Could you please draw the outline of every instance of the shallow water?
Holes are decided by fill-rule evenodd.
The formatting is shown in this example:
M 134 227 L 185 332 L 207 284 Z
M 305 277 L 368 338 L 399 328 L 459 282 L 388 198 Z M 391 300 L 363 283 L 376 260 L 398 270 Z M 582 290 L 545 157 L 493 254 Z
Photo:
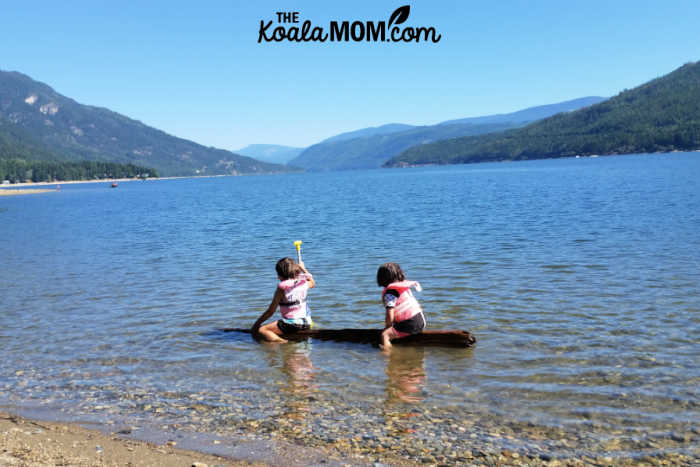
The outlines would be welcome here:
M 336 173 L 132 182 L 110 189 L 107 184 L 62 185 L 60 193 L 0 198 L 0 289 L 3 293 L 0 308 L 0 404 L 15 411 L 37 406 L 73 418 L 245 438 L 276 436 L 321 446 L 344 444 L 377 455 L 400 444 L 399 455 L 463 461 L 472 447 L 558 455 L 630 457 L 672 454 L 697 455 L 700 308 L 700 153 L 680 153 Z M 305 262 L 319 283 L 309 298 L 318 327 L 381 327 L 384 318 L 374 277 L 379 263 L 395 261 L 425 289 L 419 296 L 431 328 L 456 328 L 470 330 L 479 339 L 475 349 L 399 348 L 388 358 L 370 346 L 317 341 L 283 346 L 255 344 L 249 336 L 217 332 L 217 327 L 249 327 L 269 303 L 276 284 L 275 261 L 294 254 L 295 239 L 302 239 Z

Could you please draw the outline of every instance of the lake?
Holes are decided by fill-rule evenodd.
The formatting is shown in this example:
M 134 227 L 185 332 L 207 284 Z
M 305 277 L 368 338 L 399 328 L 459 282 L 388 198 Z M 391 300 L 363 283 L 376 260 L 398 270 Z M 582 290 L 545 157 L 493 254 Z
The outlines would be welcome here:
M 0 349 L 0 406 L 8 411 L 97 424 L 110 431 L 129 426 L 131 435 L 154 440 L 177 439 L 180 446 L 234 455 L 241 443 L 297 443 L 360 461 L 395 463 L 399 459 L 456 464 L 502 454 L 535 459 L 602 459 L 607 462 L 660 459 L 691 463 L 699 458 L 700 314 L 700 152 L 322 173 L 121 182 L 116 190 L 105 183 L 61 185 L 61 192 L 0 198 Z M 297 255 L 292 241 L 303 240 L 302 254 L 317 283 L 308 300 L 318 328 L 382 327 L 384 315 L 375 278 L 378 265 L 388 261 L 400 262 L 409 279 L 421 281 L 423 292 L 416 295 L 425 309 L 429 329 L 467 329 L 478 338 L 474 349 L 396 347 L 389 357 L 369 345 L 313 341 L 286 345 L 257 344 L 248 335 L 218 332 L 221 327 L 249 327 L 268 305 L 276 287 L 275 263 L 280 257 Z

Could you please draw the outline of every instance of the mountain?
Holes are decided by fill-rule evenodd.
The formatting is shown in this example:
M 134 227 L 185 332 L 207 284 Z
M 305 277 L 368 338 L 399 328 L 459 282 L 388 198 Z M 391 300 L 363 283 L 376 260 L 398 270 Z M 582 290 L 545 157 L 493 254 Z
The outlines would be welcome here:
M 0 118 L 0 159 L 18 158 L 23 159 L 34 159 L 51 160 L 56 158 L 55 152 L 53 152 L 41 142 L 36 140 L 35 137 L 21 127 L 13 124 Z
M 252 144 L 235 151 L 238 154 L 254 158 L 266 162 L 280 164 L 285 164 L 290 160 L 299 155 L 305 148 L 300 148 L 287 146 L 268 144 Z
M 224 150 L 203 146 L 188 140 L 176 137 L 104 108 L 80 104 L 58 93 L 46 84 L 38 82 L 19 72 L 0 71 L 0 158 L 21 158 L 25 160 L 82 161 L 114 162 L 155 168 L 162 176 L 191 175 L 244 174 L 289 171 L 285 166 L 265 163 Z
M 464 123 L 482 124 L 493 123 L 518 122 L 531 122 L 552 116 L 558 113 L 574 111 L 606 100 L 606 98 L 597 96 L 589 96 L 558 103 L 537 106 L 528 108 L 507 114 L 499 114 L 487 116 L 466 118 L 442 122 L 441 125 L 447 124 Z
M 411 147 L 446 139 L 501 131 L 522 126 L 536 119 L 588 105 L 592 102 L 602 102 L 603 97 L 588 97 L 560 103 L 530 108 L 507 114 L 468 118 L 444 122 L 429 126 L 416 126 L 398 131 L 389 132 L 389 130 L 408 126 L 395 124 L 343 134 L 340 139 L 334 137 L 305 149 L 299 156 L 289 161 L 290 165 L 302 167 L 308 170 L 337 170 L 377 168 L 392 157 Z M 348 140 L 343 135 L 365 134 Z M 384 129 L 382 133 L 370 133 L 380 128 Z
M 369 137 L 377 135 L 382 135 L 406 131 L 417 127 L 416 126 L 405 124 L 395 123 L 391 123 L 375 127 L 370 127 L 343 133 L 331 137 L 321 141 L 320 143 L 326 143 L 335 142 L 365 137 Z
M 513 127 L 509 124 L 487 124 L 481 125 L 463 124 L 416 127 L 409 131 L 344 140 L 327 143 L 319 143 L 308 148 L 297 157 L 291 160 L 288 164 L 314 171 L 343 170 L 377 168 L 393 156 L 414 145 L 427 143 L 433 141 L 472 134 L 479 134 L 494 131 L 500 131 Z
M 629 90 L 625 90 L 609 100 L 572 112 L 559 114 L 531 124 L 523 128 L 495 134 L 459 138 L 413 147 L 388 161 L 385 167 L 424 164 L 439 164 L 551 158 L 579 155 L 647 153 L 680 150 L 694 150 L 700 148 L 700 62 L 689 63 L 666 75 Z

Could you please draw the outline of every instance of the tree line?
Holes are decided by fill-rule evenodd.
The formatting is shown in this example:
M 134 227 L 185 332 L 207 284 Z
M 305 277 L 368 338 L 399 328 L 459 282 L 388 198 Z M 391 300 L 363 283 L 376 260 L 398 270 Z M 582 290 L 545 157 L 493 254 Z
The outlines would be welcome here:
M 76 180 L 94 180 L 118 178 L 137 178 L 158 177 L 158 173 L 155 169 L 143 167 L 131 164 L 122 164 L 110 162 L 90 161 L 61 162 L 53 161 L 29 161 L 21 159 L 0 159 L 0 182 L 7 180 L 13 183 L 38 182 L 50 182 Z

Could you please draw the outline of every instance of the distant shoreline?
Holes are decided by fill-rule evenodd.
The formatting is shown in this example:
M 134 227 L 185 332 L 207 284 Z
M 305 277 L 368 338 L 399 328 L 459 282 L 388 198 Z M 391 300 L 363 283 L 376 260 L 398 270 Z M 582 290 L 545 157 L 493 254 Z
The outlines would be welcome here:
M 135 181 L 152 181 L 176 179 L 195 178 L 206 178 L 226 176 L 229 175 L 212 175 L 210 176 L 190 176 L 168 177 L 150 177 L 146 179 L 132 178 L 110 178 L 86 180 L 71 180 L 47 182 L 25 182 L 6 185 L 0 185 L 0 188 L 9 188 L 29 186 L 49 186 L 75 184 L 100 183 L 126 182 Z
M 0 196 L 8 196 L 34 194 L 54 192 L 60 192 L 60 185 L 64 185 L 86 183 L 108 183 L 133 181 L 137 179 L 127 178 L 129 179 L 113 179 L 91 180 L 55 181 L 57 182 L 27 182 L 4 185 L 0 185 Z M 51 186 L 56 188 L 32 188 L 35 187 L 43 187 Z
M 126 182 L 155 181 L 181 179 L 204 178 L 231 177 L 235 175 L 206 175 L 202 176 L 185 176 L 163 177 L 151 177 L 146 179 L 130 178 L 114 178 L 87 180 L 76 180 L 45 182 L 26 182 L 3 185 L 0 185 L 0 196 L 20 195 L 41 193 L 56 192 L 61 190 L 54 188 L 50 189 L 30 188 L 28 187 L 44 187 L 48 186 L 57 187 L 63 185 L 97 183 L 104 183 L 109 184 L 117 182 L 121 183 Z
M 0 196 L 9 196 L 22 195 L 44 193 L 61 191 L 56 189 L 8 189 L 0 188 Z

